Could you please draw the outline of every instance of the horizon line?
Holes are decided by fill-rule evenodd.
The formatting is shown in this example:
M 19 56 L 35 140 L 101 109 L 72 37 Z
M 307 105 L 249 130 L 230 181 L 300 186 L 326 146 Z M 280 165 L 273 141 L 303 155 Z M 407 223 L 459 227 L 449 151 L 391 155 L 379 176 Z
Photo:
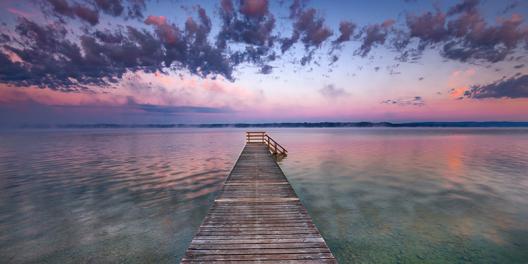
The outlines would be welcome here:
M 528 121 L 430 121 L 408 122 L 371 122 L 369 121 L 347 122 L 320 121 L 322 122 L 258 122 L 252 123 L 248 122 L 226 123 L 204 123 L 200 124 L 178 123 L 152 123 L 138 124 L 110 123 L 97 123 L 81 124 L 77 123 L 63 124 L 25 124 L 10 126 L 5 126 L 0 128 L 25 129 L 43 129 L 64 128 L 68 129 L 83 128 L 106 128 L 110 129 L 115 128 L 247 128 L 254 127 L 263 128 L 267 127 L 274 128 L 321 128 L 344 127 L 438 127 L 528 127 Z

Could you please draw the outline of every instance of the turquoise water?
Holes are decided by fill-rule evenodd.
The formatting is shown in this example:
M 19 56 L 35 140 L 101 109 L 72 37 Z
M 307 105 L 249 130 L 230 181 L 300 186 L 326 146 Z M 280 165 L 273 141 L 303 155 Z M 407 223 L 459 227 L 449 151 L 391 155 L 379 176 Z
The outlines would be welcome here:
M 528 129 L 303 129 L 271 129 L 270 134 L 289 150 L 289 156 L 279 163 L 340 263 L 528 263 Z M 86 129 L 82 130 L 28 130 L 0 132 L 0 259 L 8 263 L 83 263 L 87 262 L 170 263 L 177 261 L 182 255 L 244 144 L 244 129 L 130 129 L 110 130 Z

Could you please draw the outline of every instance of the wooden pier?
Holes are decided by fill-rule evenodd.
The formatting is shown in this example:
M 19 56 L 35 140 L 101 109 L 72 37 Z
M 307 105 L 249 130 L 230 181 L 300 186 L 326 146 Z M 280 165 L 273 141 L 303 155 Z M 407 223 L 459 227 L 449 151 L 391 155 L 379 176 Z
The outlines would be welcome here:
M 264 132 L 248 132 L 245 147 L 223 186 L 222 190 L 212 206 L 187 250 L 181 263 L 337 263 L 334 257 L 280 168 L 276 162 L 274 156 L 287 154 L 286 150 Z

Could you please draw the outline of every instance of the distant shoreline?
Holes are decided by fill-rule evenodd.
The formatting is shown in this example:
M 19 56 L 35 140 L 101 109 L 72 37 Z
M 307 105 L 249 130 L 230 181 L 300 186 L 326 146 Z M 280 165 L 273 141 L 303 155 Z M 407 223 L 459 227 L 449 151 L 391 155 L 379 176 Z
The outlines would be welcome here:
M 105 128 L 109 129 L 132 128 L 333 128 L 348 127 L 365 128 L 376 127 L 399 128 L 440 127 L 452 128 L 475 127 L 528 127 L 528 122 L 513 122 L 491 121 L 485 122 L 412 122 L 402 123 L 380 122 L 292 122 L 270 123 L 228 123 L 206 124 L 115 124 L 107 123 L 85 124 L 70 124 L 48 125 L 22 125 L 15 128 L 30 129 L 40 128 L 45 129 L 61 128 L 72 129 L 86 129 Z

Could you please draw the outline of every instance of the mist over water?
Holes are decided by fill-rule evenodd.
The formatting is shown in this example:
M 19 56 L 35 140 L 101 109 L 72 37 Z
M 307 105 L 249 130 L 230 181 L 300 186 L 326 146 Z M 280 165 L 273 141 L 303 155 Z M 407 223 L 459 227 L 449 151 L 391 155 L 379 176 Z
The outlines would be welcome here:
M 455 129 L 362 128 L 320 129 L 271 129 L 270 134 L 289 151 L 289 156 L 279 163 L 340 263 L 524 263 L 528 262 L 528 175 L 528 129 L 459 128 Z M 181 257 L 244 145 L 244 129 L 80 129 L 76 130 L 21 130 L 0 132 L 0 258 L 8 263 L 77 263 L 82 262 L 173 263 Z

